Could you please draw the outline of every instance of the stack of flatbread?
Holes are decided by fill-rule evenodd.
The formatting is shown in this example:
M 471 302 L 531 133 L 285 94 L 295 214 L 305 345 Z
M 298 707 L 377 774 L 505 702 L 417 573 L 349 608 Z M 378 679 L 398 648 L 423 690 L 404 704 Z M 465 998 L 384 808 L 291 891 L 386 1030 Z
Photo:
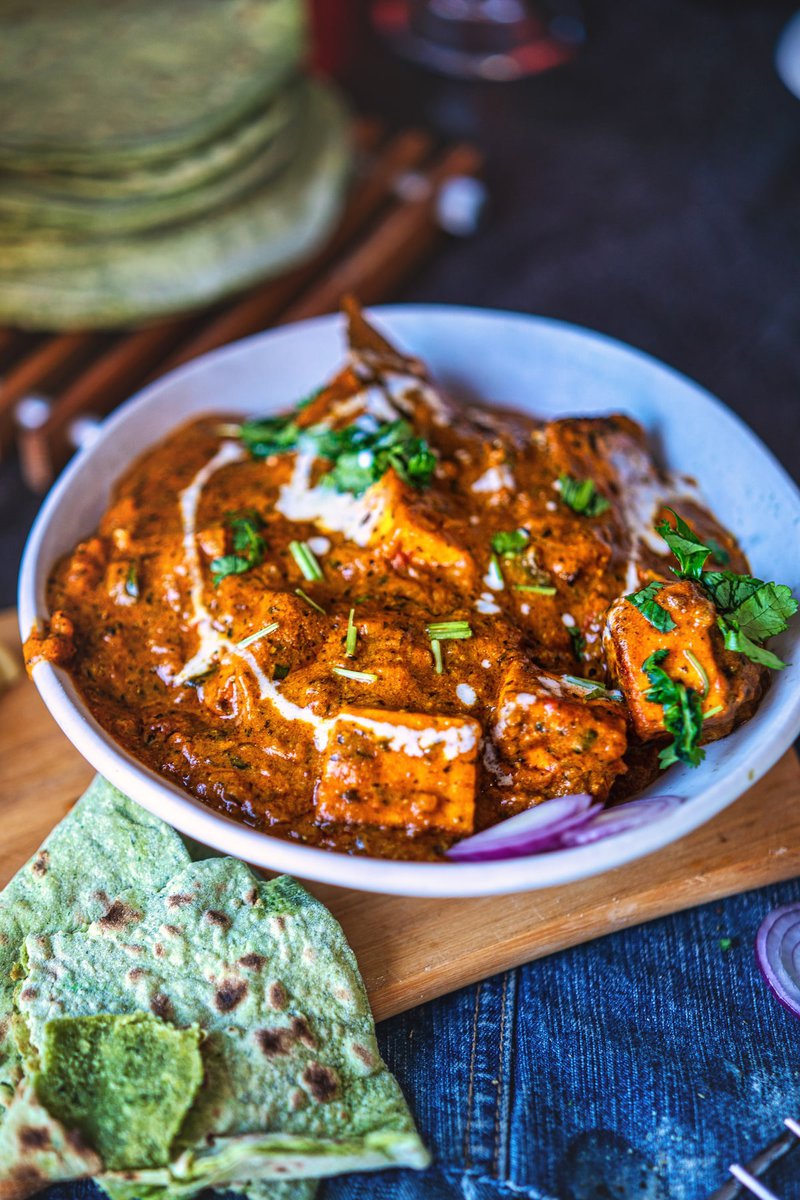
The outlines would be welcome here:
M 333 90 L 302 75 L 304 36 L 301 0 L 117 0 L 111 5 L 91 0 L 65 5 L 58 0 L 9 0 L 0 7 L 0 320 L 34 328 L 82 328 L 140 321 L 205 303 L 287 268 L 309 254 L 328 233 L 339 212 L 350 160 L 344 110 Z
M 312 1200 L 318 1178 L 346 1172 L 400 1166 L 423 1168 L 429 1161 L 399 1087 L 380 1057 L 367 999 L 354 956 L 332 914 L 287 876 L 266 883 L 233 858 L 193 859 L 180 836 L 99 778 L 38 852 L 0 894 L 0 1200 L 24 1200 L 54 1182 L 94 1178 L 111 1200 L 186 1200 L 208 1190 L 241 1193 L 249 1200 Z

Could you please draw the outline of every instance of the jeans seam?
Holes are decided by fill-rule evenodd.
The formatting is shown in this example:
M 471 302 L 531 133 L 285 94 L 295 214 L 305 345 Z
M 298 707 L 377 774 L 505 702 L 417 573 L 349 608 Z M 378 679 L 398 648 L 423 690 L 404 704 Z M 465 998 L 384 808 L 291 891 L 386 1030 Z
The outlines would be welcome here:
M 505 1173 L 501 1171 L 500 1160 L 500 1149 L 501 1127 L 500 1123 L 501 1103 L 501 1097 L 503 1090 L 504 1057 L 503 1052 L 506 1015 L 506 1002 L 508 986 L 508 972 L 503 978 L 499 1035 L 499 1049 L 493 1135 L 493 1167 L 495 1175 L 499 1178 Z
M 484 1184 L 533 1200 L 554 1200 L 546 1194 L 541 1192 L 531 1185 L 520 1185 L 508 1180 L 501 1180 L 481 1170 L 473 1168 L 465 1170 L 455 1166 L 440 1166 L 439 1169 L 443 1175 L 459 1179 L 466 1176 L 476 1184 Z
M 472 1044 L 471 1044 L 466 1116 L 463 1151 L 465 1166 L 469 1167 L 471 1163 L 470 1135 L 471 1131 L 472 1105 L 474 1094 L 474 1075 L 478 1020 L 480 1005 L 481 990 L 483 985 L 479 983 L 476 988 L 472 1032 Z
M 516 1011 L 519 973 L 516 968 L 506 974 L 506 982 L 508 986 L 504 988 L 500 1043 L 497 1104 L 497 1119 L 498 1139 L 496 1157 L 496 1172 L 500 1178 L 506 1178 L 509 1173 L 509 1151 L 511 1132 L 511 1114 L 514 1080 L 513 1059 L 515 1048 Z

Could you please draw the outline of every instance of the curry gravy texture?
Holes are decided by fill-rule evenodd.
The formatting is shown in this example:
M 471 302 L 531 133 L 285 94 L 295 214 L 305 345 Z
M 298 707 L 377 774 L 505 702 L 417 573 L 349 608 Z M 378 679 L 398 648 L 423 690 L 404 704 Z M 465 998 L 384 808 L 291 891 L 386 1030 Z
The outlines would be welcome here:
M 418 361 L 402 357 L 351 311 L 349 365 L 294 416 L 306 428 L 405 418 L 436 453 L 436 466 L 428 486 L 417 486 L 390 468 L 359 497 L 318 483 L 331 464 L 300 449 L 254 458 L 247 452 L 230 417 L 209 416 L 183 427 L 140 457 L 121 480 L 97 531 L 57 564 L 49 584 L 50 626 L 29 640 L 29 659 L 46 658 L 65 666 L 98 722 L 137 758 L 216 809 L 275 835 L 337 850 L 396 858 L 436 859 L 456 839 L 551 797 L 585 791 L 612 801 L 639 789 L 657 774 L 656 752 L 665 739 L 661 708 L 647 700 L 641 662 L 666 639 L 620 596 L 653 579 L 671 580 L 665 546 L 652 528 L 669 503 L 739 571 L 747 566 L 731 535 L 698 504 L 692 484 L 668 479 L 653 465 L 641 427 L 621 414 L 544 422 L 513 412 L 459 405 L 433 388 Z M 676 621 L 665 669 L 700 690 L 686 647 L 691 647 L 709 676 L 704 741 L 723 735 L 752 712 L 763 689 L 763 670 L 723 648 L 712 611 L 693 584 L 672 582 L 659 596 Z M 259 530 L 264 560 L 213 583 L 211 564 L 234 552 L 232 519 L 245 512 Z M 564 475 L 592 482 L 609 507 L 594 516 L 573 511 L 563 500 L 558 481 Z M 472 636 L 440 641 L 441 673 L 427 628 L 432 622 L 466 622 Z M 324 578 L 305 579 L 289 544 L 308 543 Z M 522 550 L 493 558 L 492 536 L 521 529 Z M 612 696 L 570 681 L 566 675 L 622 688 Z M 357 635 L 347 656 L 350 610 Z M 366 674 L 365 680 L 342 676 L 340 668 Z M 275 627 L 242 648 L 244 638 Z

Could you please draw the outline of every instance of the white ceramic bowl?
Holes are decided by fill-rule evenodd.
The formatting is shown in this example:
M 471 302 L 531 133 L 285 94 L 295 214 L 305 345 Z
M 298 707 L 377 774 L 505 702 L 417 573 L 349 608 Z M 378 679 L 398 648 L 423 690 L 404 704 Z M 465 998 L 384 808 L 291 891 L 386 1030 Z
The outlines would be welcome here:
M 625 412 L 642 422 L 666 465 L 697 477 L 715 512 L 740 537 L 756 575 L 800 588 L 800 493 L 774 458 L 739 419 L 703 389 L 645 355 L 599 335 L 553 321 L 506 313 L 450 307 L 409 306 L 378 309 L 375 318 L 399 343 L 428 362 L 437 378 L 456 392 L 550 416 Z M 774 645 L 793 665 L 777 675 L 756 716 L 732 736 L 711 746 L 699 769 L 673 768 L 649 790 L 685 796 L 682 807 L 648 827 L 591 846 L 498 863 L 444 864 L 389 862 L 306 847 L 258 833 L 209 809 L 126 754 L 92 718 L 64 672 L 42 662 L 33 675 L 44 702 L 69 739 L 97 770 L 138 802 L 199 841 L 259 865 L 326 882 L 367 890 L 422 896 L 476 896 L 562 884 L 610 869 L 668 844 L 708 820 L 766 772 L 797 736 L 800 726 L 800 621 Z M 36 618 L 46 616 L 45 587 L 53 562 L 95 527 L 108 499 L 110 486 L 132 459 L 180 423 L 208 411 L 262 413 L 287 407 L 325 378 L 343 357 L 343 327 L 339 317 L 325 317 L 247 339 L 181 368 L 135 396 L 104 423 L 96 441 L 77 455 L 51 492 L 35 524 L 24 555 L 19 596 L 21 632 L 25 637 Z

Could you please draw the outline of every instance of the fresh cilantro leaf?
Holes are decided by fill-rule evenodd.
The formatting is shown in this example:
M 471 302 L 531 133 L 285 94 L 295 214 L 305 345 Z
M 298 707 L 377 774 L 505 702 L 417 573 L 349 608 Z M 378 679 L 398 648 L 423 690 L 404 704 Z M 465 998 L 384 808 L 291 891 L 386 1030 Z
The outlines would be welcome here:
M 725 636 L 725 647 L 744 654 L 753 661 L 777 671 L 787 665 L 775 654 L 760 647 L 763 641 L 786 630 L 789 618 L 796 613 L 798 605 L 789 587 L 744 576 L 737 576 L 725 573 L 703 573 L 701 581 L 714 600 L 719 616 L 719 624 Z
M 263 528 L 263 521 L 257 513 L 251 511 L 234 515 L 229 518 L 229 523 L 232 534 L 233 550 L 244 554 L 249 557 L 254 565 L 263 560 L 265 549 L 264 540 L 259 531 Z
M 234 554 L 229 554 L 214 558 L 210 565 L 214 586 L 218 586 L 222 579 L 235 574 L 243 574 L 251 568 L 251 562 L 243 556 Z
M 571 641 L 573 654 L 580 663 L 583 659 L 586 643 L 585 637 L 577 626 L 572 626 L 567 629 Z
M 590 517 L 599 516 L 610 508 L 610 502 L 598 492 L 593 481 L 589 479 L 579 480 L 569 474 L 563 473 L 559 476 L 560 494 L 561 500 L 576 513 Z
M 718 610 L 722 612 L 731 612 L 757 592 L 763 581 L 744 575 L 739 575 L 729 572 L 707 572 L 703 571 L 698 580 L 712 599 Z
M 789 587 L 728 571 L 703 571 L 704 562 L 714 550 L 700 541 L 688 525 L 673 511 L 676 522 L 674 531 L 666 521 L 656 526 L 656 530 L 665 539 L 678 560 L 679 568 L 675 573 L 680 578 L 689 578 L 700 584 L 715 605 L 726 649 L 742 653 L 756 663 L 778 670 L 786 665 L 778 656 L 762 647 L 763 641 L 784 631 L 788 626 L 788 620 L 797 612 L 798 604 Z
M 678 577 L 698 579 L 706 560 L 712 552 L 711 548 L 703 543 L 681 517 L 671 509 L 667 509 L 676 518 L 674 528 L 665 520 L 656 525 L 656 532 L 664 539 L 679 563 Z
M 707 541 L 712 553 L 713 559 L 722 566 L 726 566 L 730 560 L 730 554 L 719 542 L 714 539 L 709 537 Z
M 530 540 L 530 534 L 523 527 L 507 531 L 500 531 L 492 536 L 491 545 L 495 553 L 507 558 L 515 557 L 523 552 Z
M 240 439 L 253 458 L 259 459 L 295 450 L 302 430 L 291 415 L 264 418 L 245 422 L 241 425 L 239 435 Z
M 215 588 L 226 577 L 245 573 L 262 562 L 265 554 L 265 542 L 259 531 L 263 528 L 263 522 L 257 513 L 250 511 L 229 516 L 227 523 L 231 533 L 232 553 L 217 557 L 209 564 Z
M 768 638 L 781 633 L 788 627 L 788 620 L 796 613 L 798 605 L 789 587 L 730 572 L 701 572 L 699 581 L 713 601 L 718 614 L 718 623 L 724 635 L 726 649 L 742 653 L 755 662 L 776 670 L 782 669 L 786 665 L 778 656 L 762 647 L 761 643 Z
M 319 481 L 341 492 L 359 496 L 392 467 L 403 481 L 421 488 L 429 483 L 437 462 L 436 455 L 425 440 L 415 435 L 409 423 L 402 419 L 381 423 L 365 415 L 345 427 L 332 429 L 323 424 L 301 427 L 291 414 L 244 422 L 240 428 L 240 439 L 253 457 L 258 458 L 304 449 L 332 462 L 332 469 Z M 303 407 L 317 397 L 315 392 L 297 407 Z
M 669 612 L 656 602 L 655 597 L 658 591 L 665 585 L 661 582 L 655 580 L 637 592 L 625 595 L 625 599 L 640 611 L 652 626 L 662 633 L 669 632 L 676 628 L 676 623 Z
M 402 481 L 421 487 L 428 485 L 437 462 L 436 456 L 424 439 L 417 436 L 407 421 L 399 419 L 395 421 L 381 423 L 376 428 L 356 423 L 343 430 L 331 431 L 317 440 L 317 453 L 334 461 L 333 468 L 319 481 L 339 492 L 348 492 L 358 497 L 392 467 Z
M 787 664 L 771 651 L 755 643 L 721 615 L 718 619 L 718 625 L 724 636 L 724 644 L 726 649 L 744 654 L 754 662 L 774 670 L 782 670 Z
M 740 603 L 729 615 L 730 620 L 736 623 L 741 632 L 752 639 L 760 641 L 783 632 L 787 627 L 788 619 L 796 613 L 798 605 L 788 586 L 767 582 L 760 584 L 756 590 Z
M 297 449 L 300 438 L 306 433 L 296 421 L 293 413 L 246 421 L 240 426 L 239 437 L 250 454 L 255 458 L 265 458 L 275 454 L 285 453 Z M 321 393 L 324 389 L 320 388 L 313 391 L 297 403 L 295 411 L 301 410 L 309 406 Z
M 133 599 L 138 599 L 140 595 L 140 590 L 137 564 L 133 561 L 129 567 L 126 576 L 124 586 L 124 590 L 127 595 Z
M 641 668 L 652 685 L 644 698 L 663 707 L 663 726 L 673 737 L 672 743 L 659 752 L 659 761 L 663 770 L 678 761 L 693 767 L 698 766 L 706 754 L 699 744 L 703 725 L 702 702 L 700 693 L 680 682 L 672 679 L 660 665 L 669 653 L 665 648 L 652 653 L 644 662 Z

